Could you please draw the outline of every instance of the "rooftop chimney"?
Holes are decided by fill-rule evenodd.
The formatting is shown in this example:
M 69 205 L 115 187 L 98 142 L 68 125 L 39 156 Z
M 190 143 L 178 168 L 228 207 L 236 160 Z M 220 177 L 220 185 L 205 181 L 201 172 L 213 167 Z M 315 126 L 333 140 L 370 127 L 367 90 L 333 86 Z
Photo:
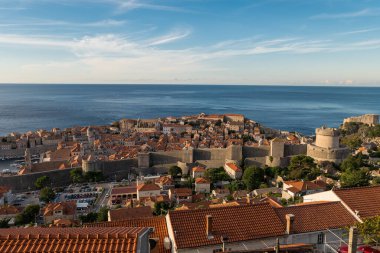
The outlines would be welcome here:
M 292 214 L 287 214 L 285 215 L 286 219 L 286 232 L 287 234 L 291 234 L 293 232 L 294 226 L 294 222 L 295 216 Z
M 247 205 L 248 204 L 252 203 L 250 201 L 250 196 L 249 192 L 246 196 L 247 201 Z
M 208 237 L 212 237 L 212 228 L 213 230 L 212 224 L 213 226 L 212 221 L 212 215 L 206 215 L 206 234 Z

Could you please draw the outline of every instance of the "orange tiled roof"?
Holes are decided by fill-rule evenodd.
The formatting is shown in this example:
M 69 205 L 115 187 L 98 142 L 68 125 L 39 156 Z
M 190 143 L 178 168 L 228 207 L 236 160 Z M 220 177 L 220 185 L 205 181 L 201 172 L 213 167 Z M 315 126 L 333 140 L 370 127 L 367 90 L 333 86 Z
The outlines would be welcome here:
M 23 252 L 28 253 L 73 252 L 80 253 L 84 252 L 89 253 L 93 252 L 102 253 L 110 252 L 119 253 L 135 253 L 137 248 L 138 235 L 146 231 L 148 228 L 128 228 L 124 227 L 104 228 L 42 228 L 34 227 L 32 228 L 23 228 L 1 229 L 0 234 L 0 252 L 5 253 Z
M 210 181 L 207 180 L 203 178 L 197 178 L 195 181 L 196 184 L 210 184 Z
M 14 206 L 0 206 L 0 215 L 14 215 L 20 213 L 19 209 L 18 209 Z
M 99 223 L 87 224 L 87 226 L 92 227 L 153 227 L 155 231 L 151 234 L 150 238 L 159 238 L 158 247 L 159 250 L 158 253 L 169 253 L 171 250 L 165 250 L 164 245 L 164 237 L 168 237 L 168 233 L 165 216 L 157 216 L 153 217 L 148 217 L 142 218 L 128 219 L 112 222 L 105 222 Z
M 315 190 L 324 189 L 324 188 L 310 181 L 285 181 L 284 183 L 291 186 L 299 192 L 301 191 L 310 190 Z
M 345 189 L 333 190 L 336 195 L 346 204 L 348 205 L 353 212 L 358 211 L 358 215 L 362 218 L 366 218 L 375 216 L 380 215 L 380 186 L 373 186 L 371 187 L 361 187 Z
M 170 189 L 171 192 L 177 196 L 182 197 L 188 196 L 192 196 L 192 189 L 190 188 L 173 188 L 175 189 Z
M 294 226 L 293 233 L 303 233 L 308 232 L 325 230 L 326 229 L 346 227 L 347 226 L 352 225 L 357 221 L 349 212 L 340 202 L 327 202 L 329 203 L 324 203 L 305 205 L 285 207 L 279 208 L 274 208 L 279 217 L 282 221 L 284 225 L 283 229 L 287 228 L 286 227 L 286 221 L 285 214 L 291 214 L 295 215 Z
M 168 217 L 172 225 L 173 231 L 177 231 L 174 235 L 176 245 L 178 249 L 200 247 L 210 245 L 220 244 L 220 236 L 224 235 L 228 237 L 230 242 L 244 241 L 284 235 L 284 231 L 283 224 L 271 206 L 266 203 L 261 204 L 227 207 L 205 209 L 191 210 L 184 210 L 169 212 Z M 212 232 L 213 238 L 209 239 L 206 233 L 206 215 L 212 215 L 213 228 Z
M 136 186 L 128 186 L 124 187 L 118 187 L 112 188 L 111 193 L 111 195 L 124 194 L 130 194 L 137 193 L 137 189 Z
M 76 211 L 76 202 L 74 201 L 67 201 L 69 202 L 50 203 L 46 205 L 43 211 L 43 216 L 52 216 L 54 211 L 57 210 L 62 210 L 64 215 L 74 215 Z
M 138 191 L 153 191 L 160 190 L 160 187 L 158 185 L 154 184 L 142 184 L 137 187 Z
M 195 166 L 197 167 L 193 167 L 192 170 L 194 172 L 205 172 L 206 171 L 205 168 L 204 168 L 200 166 Z
M 226 165 L 230 168 L 236 172 L 242 171 L 241 170 L 236 164 L 232 163 L 227 163 Z
M 115 221 L 120 220 L 131 218 L 136 218 L 149 217 L 153 216 L 152 210 L 149 206 L 145 206 L 143 207 L 129 208 L 125 208 L 113 209 L 109 211 L 109 214 L 111 221 Z

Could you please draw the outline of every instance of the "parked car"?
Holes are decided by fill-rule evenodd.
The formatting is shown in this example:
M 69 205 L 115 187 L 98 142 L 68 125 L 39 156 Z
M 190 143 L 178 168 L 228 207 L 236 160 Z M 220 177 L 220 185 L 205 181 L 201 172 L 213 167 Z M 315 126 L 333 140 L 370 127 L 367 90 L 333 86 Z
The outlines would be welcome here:
M 380 253 L 380 250 L 378 250 L 367 245 L 361 245 L 363 246 L 358 246 L 357 249 L 357 253 Z M 341 246 L 338 251 L 340 253 L 348 253 L 348 246 L 346 245 L 342 246 Z

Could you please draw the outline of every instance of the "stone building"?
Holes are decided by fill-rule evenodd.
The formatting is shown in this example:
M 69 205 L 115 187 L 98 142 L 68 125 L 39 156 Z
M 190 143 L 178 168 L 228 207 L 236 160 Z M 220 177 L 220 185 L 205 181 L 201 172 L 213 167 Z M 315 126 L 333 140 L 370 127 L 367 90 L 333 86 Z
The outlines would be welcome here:
M 339 165 L 350 153 L 349 149 L 345 147 L 341 147 L 339 141 L 340 134 L 339 130 L 334 128 L 329 128 L 324 126 L 316 129 L 316 140 L 314 144 L 307 144 L 307 155 L 313 158 L 318 161 L 328 161 L 333 162 Z
M 359 116 L 358 116 L 346 118 L 344 119 L 343 124 L 353 122 L 366 124 L 370 126 L 373 126 L 379 124 L 379 115 L 373 114 L 367 114 Z

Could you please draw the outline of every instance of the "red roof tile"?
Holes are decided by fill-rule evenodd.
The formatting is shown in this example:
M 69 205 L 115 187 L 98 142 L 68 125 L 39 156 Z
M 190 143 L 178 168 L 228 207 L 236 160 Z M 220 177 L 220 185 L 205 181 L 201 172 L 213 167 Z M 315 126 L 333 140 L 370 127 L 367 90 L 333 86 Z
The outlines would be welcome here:
M 329 202 L 323 203 L 316 204 L 293 206 L 278 208 L 274 208 L 279 217 L 282 221 L 284 225 L 283 227 L 284 231 L 286 227 L 286 221 L 285 214 L 291 214 L 295 215 L 294 225 L 293 229 L 294 233 L 303 233 L 308 232 L 325 230 L 326 229 L 346 227 L 347 226 L 352 225 L 357 221 L 340 202 Z
M 34 253 L 66 252 L 87 253 L 95 252 L 100 253 L 112 252 L 119 253 L 135 253 L 137 248 L 138 235 L 148 230 L 145 228 L 127 228 L 123 227 L 107 228 L 43 228 L 37 227 L 35 228 L 22 228 L 0 229 L 0 252 L 5 253 L 13 253 L 17 252 Z
M 191 210 L 182 210 L 169 212 L 168 217 L 171 222 L 174 233 L 175 241 L 178 249 L 199 247 L 209 245 L 220 244 L 220 235 L 228 236 L 229 242 L 244 241 L 256 239 L 284 235 L 283 225 L 273 209 L 268 203 L 261 204 L 227 207 L 205 209 Z M 211 215 L 213 222 L 212 229 L 213 238 L 209 239 L 206 233 L 206 215 Z
M 154 184 L 142 184 L 137 187 L 138 191 L 155 191 L 160 190 L 160 187 L 158 185 Z
M 239 168 L 236 164 L 232 163 L 227 163 L 226 165 L 230 168 L 236 172 L 237 172 L 241 171 L 240 166 Z
M 137 218 L 133 219 L 129 219 L 112 222 L 105 222 L 99 223 L 87 224 L 87 226 L 92 227 L 153 227 L 155 231 L 151 234 L 150 238 L 159 238 L 158 245 L 158 249 L 159 249 L 158 253 L 169 253 L 171 250 L 165 250 L 164 245 L 164 238 L 168 237 L 168 233 L 165 216 L 157 216 L 155 217 Z
M 375 216 L 380 215 L 380 186 L 373 186 L 371 187 L 361 187 L 345 189 L 334 190 L 334 192 L 344 203 L 348 205 L 353 212 L 358 211 L 358 215 L 362 218 L 367 218 Z

